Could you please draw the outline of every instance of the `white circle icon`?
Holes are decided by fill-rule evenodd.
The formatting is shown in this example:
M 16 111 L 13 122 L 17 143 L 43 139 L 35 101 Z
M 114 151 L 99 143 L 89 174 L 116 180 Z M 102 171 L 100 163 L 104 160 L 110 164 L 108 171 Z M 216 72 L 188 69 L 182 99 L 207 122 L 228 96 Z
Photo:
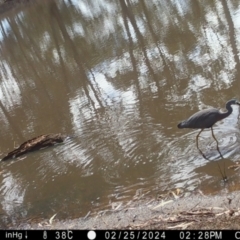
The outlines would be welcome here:
M 90 230 L 87 234 L 88 239 L 92 240 L 96 238 L 96 232 L 91 230 L 91 232 Z

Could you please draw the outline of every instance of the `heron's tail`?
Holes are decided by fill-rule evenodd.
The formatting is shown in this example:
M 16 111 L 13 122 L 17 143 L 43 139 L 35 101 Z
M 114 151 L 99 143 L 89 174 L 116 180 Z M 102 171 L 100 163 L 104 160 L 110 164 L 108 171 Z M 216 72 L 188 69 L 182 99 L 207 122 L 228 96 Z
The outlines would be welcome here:
M 185 122 L 182 122 L 178 124 L 177 127 L 180 128 L 185 128 Z

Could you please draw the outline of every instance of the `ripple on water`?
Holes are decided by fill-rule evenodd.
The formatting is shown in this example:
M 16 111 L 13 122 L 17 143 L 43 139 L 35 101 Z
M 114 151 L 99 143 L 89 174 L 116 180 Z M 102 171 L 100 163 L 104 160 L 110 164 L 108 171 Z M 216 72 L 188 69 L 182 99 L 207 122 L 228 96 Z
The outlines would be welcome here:
M 164 167 L 164 171 L 167 171 L 168 177 L 166 177 L 167 182 L 175 184 L 173 186 L 184 187 L 188 190 L 188 184 L 195 184 L 195 186 L 199 186 L 199 178 L 202 181 L 206 181 L 211 174 L 211 176 L 215 175 L 221 177 L 219 170 L 215 162 L 219 160 L 221 161 L 222 159 L 216 147 L 216 141 L 212 137 L 211 131 L 204 130 L 201 134 L 199 138 L 199 147 L 201 150 L 209 160 L 204 159 L 198 150 L 196 144 L 196 137 L 200 130 L 194 130 L 180 136 L 178 139 L 169 142 L 166 146 L 164 152 L 165 158 L 170 161 L 166 163 L 168 166 L 168 168 Z M 219 148 L 222 155 L 226 158 L 230 160 L 238 159 L 240 154 L 239 147 L 239 140 L 240 138 L 238 130 L 234 127 L 230 128 L 221 128 L 215 127 L 214 132 L 217 139 L 219 139 Z M 209 172 L 209 168 L 212 168 L 212 172 Z M 214 164 L 208 164 L 212 162 Z M 201 172 L 198 171 L 201 169 Z M 207 166 L 206 168 L 203 166 Z

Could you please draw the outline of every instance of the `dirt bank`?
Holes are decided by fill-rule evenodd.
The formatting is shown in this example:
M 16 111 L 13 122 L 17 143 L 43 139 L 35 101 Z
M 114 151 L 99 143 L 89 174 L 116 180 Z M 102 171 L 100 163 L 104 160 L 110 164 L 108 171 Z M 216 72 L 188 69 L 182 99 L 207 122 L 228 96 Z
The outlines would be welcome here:
M 37 223 L 22 223 L 17 226 L 14 226 L 14 229 L 92 229 L 240 229 L 240 192 L 229 193 L 216 196 L 204 196 L 200 193 L 192 195 L 188 197 L 179 198 L 176 196 L 171 199 L 165 200 L 157 200 L 145 201 L 141 200 L 133 203 L 123 204 L 116 207 L 115 210 L 104 211 L 99 213 L 72 220 L 61 221 L 57 220 L 57 215 L 53 218 L 48 219 Z

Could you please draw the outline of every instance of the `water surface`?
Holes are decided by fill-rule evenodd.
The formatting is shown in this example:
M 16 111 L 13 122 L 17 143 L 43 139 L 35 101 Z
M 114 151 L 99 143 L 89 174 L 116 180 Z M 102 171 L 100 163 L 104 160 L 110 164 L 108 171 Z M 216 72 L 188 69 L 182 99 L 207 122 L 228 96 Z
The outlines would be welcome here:
M 0 201 L 1 225 L 13 224 L 35 218 L 51 218 L 56 212 L 59 219 L 83 217 L 88 214 L 126 204 L 140 196 L 155 198 L 169 191 L 180 189 L 186 194 L 199 190 L 206 194 L 238 190 L 239 172 L 226 169 L 240 159 L 239 107 L 234 105 L 232 115 L 214 125 L 214 133 L 219 142 L 219 147 L 225 159 L 221 159 L 216 149 L 216 144 L 208 129 L 201 134 L 199 147 L 210 160 L 205 160 L 196 147 L 195 138 L 199 130 L 178 129 L 177 124 L 199 110 L 212 107 L 224 108 L 226 101 L 234 97 L 239 99 L 239 39 L 240 7 L 238 1 L 113 1 L 97 0 L 65 1 L 41 1 L 15 12 L 11 12 L 1 17 L 0 34 L 0 50 L 1 54 L 0 67 L 0 152 L 2 156 L 27 140 L 42 134 L 53 133 L 63 133 L 74 137 L 59 145 L 23 156 L 23 157 L 0 163 Z M 224 185 L 217 163 L 226 170 L 228 182 Z

